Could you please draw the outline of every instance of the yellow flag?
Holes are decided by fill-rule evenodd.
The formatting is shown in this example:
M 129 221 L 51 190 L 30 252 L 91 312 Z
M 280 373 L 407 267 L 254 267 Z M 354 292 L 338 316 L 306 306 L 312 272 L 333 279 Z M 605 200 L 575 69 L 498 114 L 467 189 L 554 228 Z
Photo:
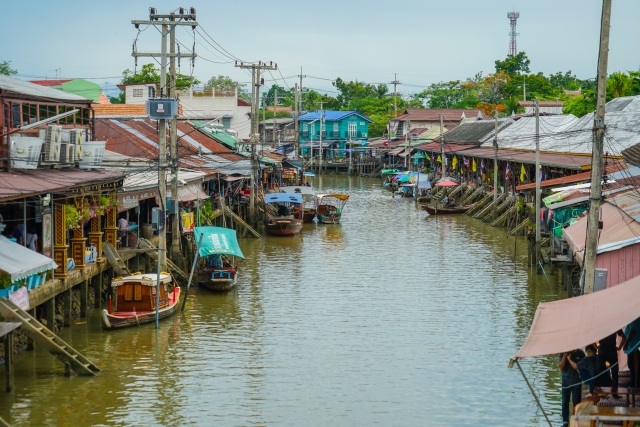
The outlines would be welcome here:
M 457 162 L 457 156 L 454 156 L 453 160 L 452 161 L 452 168 L 455 169 L 456 169 L 457 164 L 458 160 Z
M 475 172 L 477 171 L 477 168 L 475 159 L 473 159 L 472 162 L 472 171 Z
M 522 182 L 524 182 L 526 175 L 526 171 L 523 164 L 521 165 L 520 180 Z
M 442 160 L 440 154 L 437 158 L 437 162 L 442 163 Z

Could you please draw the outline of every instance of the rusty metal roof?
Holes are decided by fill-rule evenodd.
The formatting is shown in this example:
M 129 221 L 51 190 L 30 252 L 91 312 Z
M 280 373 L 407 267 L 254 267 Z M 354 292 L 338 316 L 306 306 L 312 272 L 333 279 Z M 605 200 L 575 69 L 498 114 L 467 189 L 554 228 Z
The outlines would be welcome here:
M 640 191 L 637 187 L 626 192 L 607 198 L 607 202 L 608 202 L 616 206 L 622 210 L 636 221 L 640 222 Z
M 9 97 L 14 97 L 34 99 L 40 99 L 44 101 L 77 104 L 92 104 L 91 100 L 77 95 L 64 92 L 59 90 L 6 76 L 0 74 L 0 88 Z
M 43 194 L 60 192 L 86 186 L 99 185 L 116 182 L 123 179 L 125 175 L 124 171 L 104 170 L 58 169 L 39 169 L 35 170 L 26 170 L 18 172 L 0 172 L 0 200 L 5 201 Z

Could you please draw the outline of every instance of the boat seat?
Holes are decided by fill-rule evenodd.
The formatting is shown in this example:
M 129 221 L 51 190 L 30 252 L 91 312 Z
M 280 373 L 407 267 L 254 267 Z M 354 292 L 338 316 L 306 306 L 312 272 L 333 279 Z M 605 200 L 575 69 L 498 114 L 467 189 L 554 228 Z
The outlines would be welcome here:
M 231 277 L 230 272 L 226 271 L 214 271 L 212 274 L 212 279 L 216 279 L 217 278 L 221 279 L 225 278 L 227 279 L 231 279 Z

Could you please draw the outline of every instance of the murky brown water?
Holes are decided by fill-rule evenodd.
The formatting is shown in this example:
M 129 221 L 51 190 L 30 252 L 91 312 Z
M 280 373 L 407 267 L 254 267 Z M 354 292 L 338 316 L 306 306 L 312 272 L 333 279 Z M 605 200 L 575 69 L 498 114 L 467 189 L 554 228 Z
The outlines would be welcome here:
M 525 338 L 537 303 L 559 298 L 564 292 L 541 276 L 529 278 L 523 237 L 518 244 L 501 229 L 494 229 L 466 216 L 429 217 L 410 200 L 390 197 L 375 179 L 317 176 L 315 186 L 325 190 L 348 191 L 351 195 L 340 226 L 307 225 L 301 235 L 291 238 L 244 239 L 240 242 L 247 259 L 242 269 L 237 290 L 218 295 L 201 290 L 190 294 L 186 312 L 163 321 L 158 332 L 152 326 L 102 333 L 97 309 L 61 335 L 104 370 L 98 378 L 64 378 L 62 365 L 44 351 L 23 352 L 17 356 L 15 393 L 0 393 L 0 416 L 15 426 L 245 426 L 254 425 L 277 426 L 537 426 L 545 423 L 518 371 L 507 369 L 508 360 Z M 555 422 L 560 420 L 557 370 L 552 357 L 522 362 Z

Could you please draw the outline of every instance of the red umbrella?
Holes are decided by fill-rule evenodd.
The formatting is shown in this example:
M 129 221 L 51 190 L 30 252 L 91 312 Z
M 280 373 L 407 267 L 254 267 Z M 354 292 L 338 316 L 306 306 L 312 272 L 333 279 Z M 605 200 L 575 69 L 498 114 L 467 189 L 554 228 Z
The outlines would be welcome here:
M 435 186 L 440 187 L 452 187 L 457 186 L 460 184 L 454 178 L 448 177 L 444 177 L 446 178 L 441 178 L 435 185 Z

